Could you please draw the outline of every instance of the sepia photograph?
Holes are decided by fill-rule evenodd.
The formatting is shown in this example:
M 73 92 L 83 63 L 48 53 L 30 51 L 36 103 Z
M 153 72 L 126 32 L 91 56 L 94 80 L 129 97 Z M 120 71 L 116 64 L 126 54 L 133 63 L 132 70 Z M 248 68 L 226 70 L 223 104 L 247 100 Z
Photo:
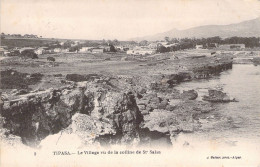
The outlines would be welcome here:
M 125 167 L 180 167 L 260 167 L 260 0 L 53 0 L 0 0 L 0 7 L 0 167 Z

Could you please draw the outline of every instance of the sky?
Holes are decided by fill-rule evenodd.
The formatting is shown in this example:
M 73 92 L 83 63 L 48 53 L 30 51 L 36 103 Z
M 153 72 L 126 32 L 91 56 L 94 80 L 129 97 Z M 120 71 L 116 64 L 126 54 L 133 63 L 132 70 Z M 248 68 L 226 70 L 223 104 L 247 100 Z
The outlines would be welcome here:
M 13 34 L 36 34 L 43 37 L 73 39 L 115 39 L 122 40 L 165 32 L 174 28 L 181 29 L 185 29 L 198 26 L 214 24 L 215 25 L 221 25 L 235 23 L 256 18 L 260 16 L 260 0 L 1 0 L 0 21 L 1 32 Z

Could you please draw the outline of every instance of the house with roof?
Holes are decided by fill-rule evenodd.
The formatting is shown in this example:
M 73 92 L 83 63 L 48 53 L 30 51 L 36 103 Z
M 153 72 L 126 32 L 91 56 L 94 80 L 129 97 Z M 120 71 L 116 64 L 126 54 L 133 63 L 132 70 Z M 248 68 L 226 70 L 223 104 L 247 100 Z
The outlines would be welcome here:
M 92 53 L 103 53 L 104 51 L 104 49 L 102 48 L 94 48 L 93 50 L 92 48 Z
M 34 52 L 38 55 L 41 55 L 47 53 L 45 52 L 47 49 L 47 47 L 41 47 L 37 48 Z
M 129 50 L 129 47 L 121 45 L 117 45 L 116 47 L 115 45 L 115 49 L 119 51 L 125 51 Z
M 120 51 L 120 50 L 123 51 L 124 50 L 124 46 L 115 46 L 116 49 Z
M 54 48 L 54 52 L 56 53 L 60 53 L 61 52 L 61 48 Z
M 93 47 L 82 47 L 79 51 L 80 53 L 84 53 L 92 51 L 90 50 L 94 48 L 95 47 Z
M 151 43 L 147 46 L 152 49 L 157 49 L 158 45 L 158 43 L 154 42 L 152 43 Z
M 195 48 L 198 49 L 203 49 L 203 45 L 196 45 Z
M 54 49 L 48 48 L 44 50 L 44 54 L 50 54 L 54 53 Z
M 105 53 L 106 52 L 109 52 L 110 50 L 110 46 L 100 46 L 99 48 L 103 49 Z
M 67 49 L 61 49 L 61 52 L 64 53 L 68 53 L 69 52 L 69 48 L 65 48 Z

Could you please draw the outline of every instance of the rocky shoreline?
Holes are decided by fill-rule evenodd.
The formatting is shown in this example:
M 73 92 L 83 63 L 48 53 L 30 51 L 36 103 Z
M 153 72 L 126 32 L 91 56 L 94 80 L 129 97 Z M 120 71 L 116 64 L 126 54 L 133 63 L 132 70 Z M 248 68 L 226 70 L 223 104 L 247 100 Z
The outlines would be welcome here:
M 109 145 L 113 144 L 136 145 L 153 145 L 154 140 L 159 140 L 163 139 L 162 143 L 171 144 L 179 133 L 191 133 L 200 127 L 199 117 L 215 109 L 209 102 L 195 100 L 198 96 L 197 92 L 192 90 L 181 92 L 175 89 L 174 86 L 186 81 L 197 79 L 204 79 L 218 74 L 221 72 L 232 68 L 232 61 L 228 60 L 218 60 L 218 62 L 200 65 L 188 70 L 172 74 L 163 74 L 149 75 L 145 77 L 135 76 L 103 76 L 105 75 L 79 76 L 74 77 L 67 75 L 67 85 L 59 88 L 52 88 L 44 90 L 33 90 L 25 94 L 7 95 L 1 99 L 1 140 L 10 141 L 10 137 L 17 136 L 15 142 L 19 142 L 34 147 L 42 146 L 47 141 L 51 139 L 62 145 L 63 138 L 70 137 L 75 137 L 79 142 L 78 147 L 89 145 Z M 74 78 L 82 78 L 79 80 Z

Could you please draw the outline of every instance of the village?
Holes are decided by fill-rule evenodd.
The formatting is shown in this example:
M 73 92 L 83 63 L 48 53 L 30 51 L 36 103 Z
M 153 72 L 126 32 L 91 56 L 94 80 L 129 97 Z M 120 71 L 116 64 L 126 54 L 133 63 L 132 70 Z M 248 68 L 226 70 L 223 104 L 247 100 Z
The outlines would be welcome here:
M 247 47 L 243 44 L 235 42 L 236 43 L 221 44 L 216 36 L 212 38 L 217 38 L 216 42 L 200 41 L 199 39 L 196 41 L 185 41 L 182 39 L 175 39 L 169 40 L 169 37 L 165 37 L 165 40 L 157 41 L 127 41 L 109 40 L 95 41 L 73 40 L 63 40 L 59 42 L 59 40 L 49 39 L 47 43 L 44 44 L 44 41 L 40 43 L 35 46 L 30 46 L 30 43 L 27 44 L 26 41 L 20 47 L 14 46 L 13 41 L 17 40 L 30 39 L 33 41 L 38 39 L 37 35 L 32 35 L 28 37 L 28 35 L 23 35 L 28 39 L 22 38 L 13 38 L 18 36 L 17 35 L 9 35 L 1 36 L 2 40 L 2 43 L 0 47 L 0 56 L 3 57 L 17 56 L 23 52 L 33 52 L 38 56 L 48 54 L 74 53 L 91 53 L 95 54 L 104 53 L 124 53 L 127 55 L 152 55 L 158 53 L 172 52 L 176 51 L 189 49 L 204 50 L 224 50 L 228 51 L 237 50 L 247 50 L 245 49 L 252 46 L 247 46 Z M 6 45 L 4 45 L 6 40 Z

